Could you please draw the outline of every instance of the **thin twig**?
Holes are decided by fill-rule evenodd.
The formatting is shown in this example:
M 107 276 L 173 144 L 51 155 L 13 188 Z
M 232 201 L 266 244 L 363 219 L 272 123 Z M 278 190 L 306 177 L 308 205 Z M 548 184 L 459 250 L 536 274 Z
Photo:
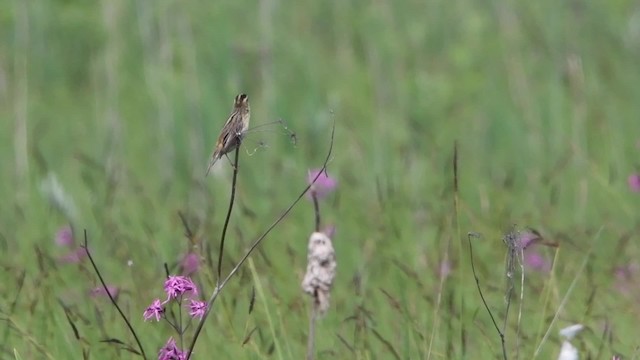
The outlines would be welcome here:
M 511 306 L 511 302 L 513 291 L 513 287 L 509 287 L 507 294 L 505 296 L 506 306 L 503 324 L 502 331 L 503 337 L 506 338 L 506 329 L 509 316 L 510 306 Z
M 355 351 L 352 345 L 349 344 L 347 340 L 338 333 L 336 333 L 336 336 L 345 347 L 353 354 L 355 353 Z
M 468 233 L 468 239 L 470 255 L 471 266 L 472 270 L 480 296 L 484 305 L 486 309 L 489 314 L 493 324 L 500 337 L 503 355 L 503 358 L 506 360 L 507 358 L 505 339 L 503 332 L 500 329 L 486 301 L 482 292 L 478 276 L 477 276 L 474 263 L 473 252 L 472 248 L 471 237 L 479 237 L 479 235 L 475 233 Z
M 197 339 L 212 308 L 212 306 L 219 294 L 227 283 L 236 273 L 253 252 L 273 229 L 288 215 L 315 183 L 322 173 L 325 171 L 332 154 L 334 142 L 335 126 L 335 121 L 332 126 L 332 128 L 329 149 L 321 169 L 313 180 L 305 188 L 296 199 L 291 204 L 263 233 L 251 246 L 245 254 L 228 274 L 227 277 L 216 286 L 208 302 L 207 310 L 202 317 L 195 330 L 193 338 L 189 347 L 187 358 L 189 360 L 193 351 Z
M 147 360 L 147 358 L 142 345 L 135 331 L 127 318 L 119 306 L 109 290 L 95 262 L 94 261 L 88 248 L 88 240 L 87 231 L 88 230 L 84 229 L 84 243 L 82 246 L 85 250 L 90 261 L 103 287 L 111 302 L 117 310 L 122 318 L 126 324 L 129 330 L 132 334 L 139 348 L 143 358 Z
M 312 192 L 311 196 L 313 201 L 315 216 L 315 230 L 316 232 L 320 232 L 320 226 L 321 220 L 320 215 L 319 202 L 315 192 Z
M 519 344 L 520 328 L 522 316 L 523 303 L 524 299 L 524 284 L 525 280 L 524 257 L 524 250 L 521 248 L 519 253 L 520 257 L 519 257 L 521 272 L 521 282 L 520 297 L 520 301 L 518 309 L 518 315 L 516 327 L 516 359 L 519 359 Z
M 506 335 L 510 309 L 515 287 L 514 284 L 514 279 L 516 268 L 515 264 L 517 260 L 518 251 L 522 249 L 516 226 L 515 223 L 503 238 L 503 241 L 507 247 L 507 257 L 505 266 L 506 282 L 506 287 L 505 298 L 506 306 L 502 331 L 506 343 Z
M 393 344 L 388 340 L 382 337 L 382 336 L 375 328 L 371 327 L 370 329 L 372 334 L 383 344 L 394 357 L 396 360 L 400 360 L 401 358 L 393 346 Z
M 236 146 L 234 161 L 233 167 L 234 167 L 232 182 L 231 194 L 229 206 L 222 231 L 219 253 L 218 258 L 217 275 L 217 282 L 219 282 L 221 278 L 221 272 L 224 244 L 232 210 L 235 198 L 238 169 L 239 156 L 239 152 L 240 146 Z
M 310 318 L 309 331 L 307 345 L 307 349 L 306 360 L 313 360 L 315 353 L 315 329 L 316 321 L 318 313 L 318 303 L 314 297 L 313 302 Z

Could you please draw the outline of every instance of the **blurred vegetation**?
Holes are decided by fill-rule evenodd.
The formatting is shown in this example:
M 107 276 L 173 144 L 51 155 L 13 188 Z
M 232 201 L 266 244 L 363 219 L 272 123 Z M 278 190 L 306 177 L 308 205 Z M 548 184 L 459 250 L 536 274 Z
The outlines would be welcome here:
M 575 345 L 592 358 L 608 358 L 615 352 L 637 357 L 638 287 L 621 294 L 614 289 L 614 269 L 638 260 L 638 195 L 628 191 L 625 177 L 640 166 L 640 70 L 640 4 L 629 0 L 513 1 L 279 1 L 67 0 L 45 1 L 10 0 L 0 3 L 0 194 L 1 314 L 7 331 L 0 330 L 2 358 L 80 358 L 82 349 L 89 349 L 94 358 L 130 357 L 100 339 L 133 341 L 108 301 L 86 296 L 99 283 L 87 263 L 72 266 L 55 261 L 64 252 L 52 242 L 57 229 L 71 221 L 78 237 L 87 228 L 91 249 L 107 281 L 122 288 L 119 300 L 151 355 L 172 335 L 166 324 L 143 323 L 142 311 L 162 290 L 165 261 L 171 268 L 194 245 L 185 240 L 178 212 L 184 212 L 197 235 L 199 251 L 208 243 L 214 258 L 228 201 L 231 173 L 228 162 L 220 161 L 214 177 L 204 178 L 208 157 L 237 93 L 250 94 L 253 126 L 283 119 L 298 137 L 295 147 L 282 131 L 256 132 L 248 137 L 241 155 L 237 200 L 224 264 L 227 272 L 247 247 L 304 188 L 307 169 L 320 166 L 328 148 L 332 123 L 336 126 L 335 150 L 328 173 L 339 180 L 339 190 L 321 205 L 325 224 L 335 224 L 338 271 L 329 314 L 318 323 L 318 358 L 491 358 L 500 355 L 499 339 L 481 305 L 470 269 L 465 233 L 476 230 L 485 236 L 473 248 L 482 285 L 499 320 L 504 314 L 504 232 L 510 225 L 531 226 L 560 247 L 542 249 L 554 266 L 551 273 L 527 273 L 519 355 L 530 359 L 550 326 L 550 339 L 542 343 L 539 359 L 556 357 L 560 346 L 557 329 L 578 322 L 590 328 Z M 313 208 L 306 200 L 274 231 L 252 258 L 253 272 L 247 266 L 222 295 L 196 348 L 196 356 L 227 358 L 302 358 L 305 351 L 309 302 L 299 288 L 306 263 L 307 240 L 313 226 Z M 40 184 L 53 173 L 77 209 L 77 216 L 67 220 L 42 193 Z M 459 202 L 454 206 L 452 151 L 457 140 L 459 156 Z M 196 277 L 209 294 L 213 287 L 213 272 L 203 268 Z M 253 285 L 265 289 L 252 314 L 246 314 Z M 61 303 L 70 308 L 82 340 L 76 340 Z M 506 340 L 511 354 L 515 354 L 515 315 Z M 450 259 L 453 273 L 441 283 L 438 268 Z M 258 327 L 247 345 L 241 344 L 252 328 Z M 578 283 L 560 307 L 574 278 Z M 263 139 L 268 146 L 251 151 Z M 578 270 L 587 257 L 586 271 Z

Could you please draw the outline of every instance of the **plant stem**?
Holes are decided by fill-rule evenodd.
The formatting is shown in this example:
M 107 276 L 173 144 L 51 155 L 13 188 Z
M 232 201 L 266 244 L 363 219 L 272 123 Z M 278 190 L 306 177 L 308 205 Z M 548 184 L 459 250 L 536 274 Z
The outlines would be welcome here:
M 307 345 L 307 351 L 306 360 L 313 360 L 315 353 L 315 328 L 318 312 L 318 304 L 314 296 L 312 306 L 310 318 L 308 338 Z
M 235 198 L 237 180 L 239 157 L 239 152 L 240 146 L 238 146 L 235 151 L 235 154 L 233 168 L 234 168 L 232 182 L 231 194 L 229 206 L 222 231 L 219 253 L 218 258 L 217 275 L 217 284 L 221 280 L 221 271 L 223 254 L 224 246 L 226 235 Z

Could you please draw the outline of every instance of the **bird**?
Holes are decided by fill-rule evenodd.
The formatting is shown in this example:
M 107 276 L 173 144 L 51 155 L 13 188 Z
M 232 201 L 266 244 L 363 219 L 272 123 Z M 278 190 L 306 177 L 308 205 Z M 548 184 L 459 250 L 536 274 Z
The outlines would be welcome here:
M 243 93 L 236 96 L 234 100 L 233 110 L 222 129 L 217 141 L 205 176 L 207 176 L 213 166 L 221 157 L 238 148 L 249 126 L 250 116 L 250 109 L 248 96 Z

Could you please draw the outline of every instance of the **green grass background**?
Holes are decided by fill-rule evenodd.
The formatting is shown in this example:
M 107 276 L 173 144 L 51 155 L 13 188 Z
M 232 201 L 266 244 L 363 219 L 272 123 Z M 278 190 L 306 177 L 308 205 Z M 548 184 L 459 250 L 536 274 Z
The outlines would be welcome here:
M 604 359 L 617 352 L 628 358 L 638 357 L 639 288 L 625 295 L 614 289 L 614 268 L 638 260 L 638 196 L 627 189 L 626 177 L 640 166 L 640 68 L 640 5 L 629 0 L 515 1 L 387 1 L 208 1 L 170 0 L 36 1 L 10 0 L 0 3 L 0 267 L 1 357 L 10 359 L 81 358 L 84 349 L 96 360 L 132 356 L 100 341 L 108 337 L 133 342 L 109 301 L 86 296 L 99 283 L 88 264 L 64 265 L 55 260 L 65 252 L 53 243 L 55 231 L 69 221 L 40 192 L 41 181 L 54 173 L 79 211 L 73 222 L 77 237 L 87 228 L 92 253 L 108 282 L 122 287 L 119 300 L 152 357 L 172 333 L 166 323 L 144 323 L 141 311 L 162 292 L 163 262 L 173 265 L 190 247 L 177 213 L 184 211 L 198 238 L 216 254 L 230 189 L 231 169 L 225 159 L 210 178 L 203 177 L 210 152 L 237 93 L 246 92 L 251 98 L 253 126 L 282 118 L 297 135 L 296 146 L 277 130 L 249 136 L 247 151 L 261 138 L 269 145 L 250 156 L 241 152 L 237 200 L 228 237 L 224 267 L 227 272 L 247 247 L 304 188 L 308 168 L 321 167 L 335 122 L 334 152 L 328 170 L 340 182 L 336 192 L 321 203 L 324 224 L 335 224 L 338 267 L 329 313 L 317 324 L 318 359 L 402 359 L 499 358 L 499 339 L 479 298 L 470 266 L 466 235 L 471 230 L 485 235 L 475 243 L 476 264 L 487 299 L 500 323 L 504 317 L 504 246 L 500 237 L 511 224 L 534 227 L 560 247 L 540 249 L 554 265 L 551 273 L 527 273 L 519 342 L 515 336 L 517 303 L 514 299 L 506 340 L 510 356 L 524 358 L 555 358 L 560 348 L 559 328 L 577 322 L 589 327 L 575 342 L 585 357 Z M 299 288 L 306 264 L 306 244 L 313 227 L 313 208 L 306 199 L 273 231 L 217 302 L 196 348 L 196 358 L 299 359 L 304 357 L 310 304 Z M 454 204 L 452 157 L 456 140 L 459 156 L 458 212 Z M 214 276 L 205 268 L 196 277 L 210 294 Z M 452 263 L 452 274 L 441 282 L 437 269 L 447 257 Z M 67 306 L 81 339 L 75 337 L 61 304 Z M 254 313 L 247 312 L 253 286 L 258 290 Z M 242 341 L 256 327 L 246 345 Z

